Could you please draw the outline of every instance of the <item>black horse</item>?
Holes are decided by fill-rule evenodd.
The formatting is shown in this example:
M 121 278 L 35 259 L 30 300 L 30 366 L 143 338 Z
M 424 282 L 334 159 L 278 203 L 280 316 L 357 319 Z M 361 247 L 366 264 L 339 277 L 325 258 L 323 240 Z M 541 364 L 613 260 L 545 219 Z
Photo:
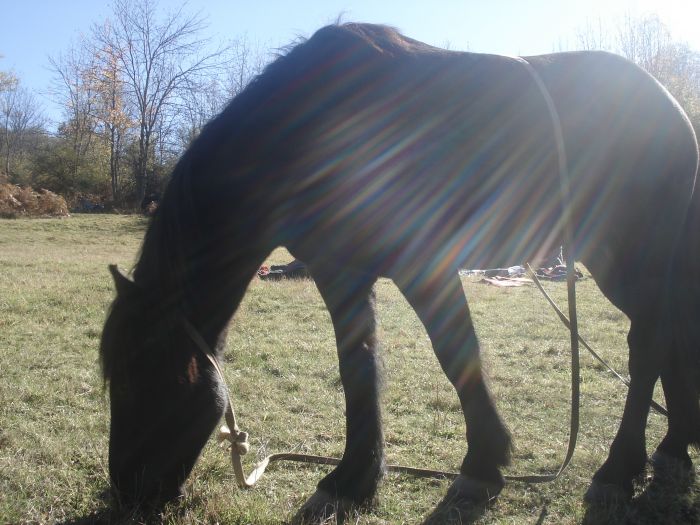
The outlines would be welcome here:
M 373 286 L 378 276 L 392 278 L 424 324 L 442 368 L 456 389 L 466 420 L 467 451 L 452 493 L 477 502 L 498 494 L 504 483 L 500 468 L 508 463 L 511 443 L 482 375 L 478 343 L 458 274 L 460 267 L 486 267 L 536 259 L 562 243 L 569 209 L 576 255 L 590 271 L 603 293 L 632 320 L 628 338 L 631 384 L 619 431 L 587 494 L 590 500 L 632 492 L 632 480 L 646 466 L 645 427 L 654 385 L 660 376 L 669 409 L 668 432 L 653 456 L 658 463 L 674 461 L 689 468 L 688 446 L 700 443 L 699 377 L 700 321 L 700 197 L 693 193 L 698 161 L 696 136 L 681 108 L 655 79 L 628 61 L 604 52 L 580 52 L 518 58 L 438 50 L 380 25 L 348 24 L 323 28 L 273 62 L 207 126 L 178 163 L 145 239 L 132 282 L 114 271 L 118 293 L 105 324 L 101 348 L 102 365 L 111 394 L 110 472 L 115 492 L 126 502 L 167 500 L 178 495 L 201 450 L 222 415 L 226 402 L 219 379 L 184 327 L 190 322 L 210 346 L 220 351 L 228 324 L 258 267 L 271 250 L 281 245 L 308 265 L 331 316 L 336 334 L 340 374 L 346 397 L 346 447 L 341 463 L 320 482 L 312 503 L 329 501 L 359 504 L 372 499 L 384 470 L 383 437 L 380 420 L 377 343 Z M 556 139 L 564 139 L 571 198 L 562 199 Z M 560 134 L 550 112 L 538 80 L 544 84 L 558 114 Z

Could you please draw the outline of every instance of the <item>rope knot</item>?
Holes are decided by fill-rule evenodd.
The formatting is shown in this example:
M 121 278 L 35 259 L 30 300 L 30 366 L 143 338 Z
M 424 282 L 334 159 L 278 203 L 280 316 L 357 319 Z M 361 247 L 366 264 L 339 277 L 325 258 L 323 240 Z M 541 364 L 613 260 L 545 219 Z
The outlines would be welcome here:
M 248 440 L 248 433 L 235 428 L 233 432 L 224 424 L 219 431 L 218 439 L 220 444 L 226 446 L 235 447 L 235 449 L 239 455 L 244 455 L 248 453 L 250 449 L 250 446 Z

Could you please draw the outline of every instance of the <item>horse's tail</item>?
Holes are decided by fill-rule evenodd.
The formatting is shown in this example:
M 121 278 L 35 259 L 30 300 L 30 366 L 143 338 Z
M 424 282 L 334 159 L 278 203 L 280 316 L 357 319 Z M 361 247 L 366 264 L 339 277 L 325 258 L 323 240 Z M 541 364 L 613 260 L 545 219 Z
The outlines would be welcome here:
M 689 158 L 686 169 L 694 168 L 696 174 L 695 185 L 682 229 L 675 250 L 669 278 L 668 287 L 673 329 L 672 349 L 670 357 L 672 374 L 680 374 L 673 380 L 680 380 L 686 391 L 683 401 L 684 413 L 677 415 L 689 431 L 689 444 L 700 447 L 700 352 L 700 182 L 697 178 L 698 162 L 698 151 L 696 142 L 693 154 Z

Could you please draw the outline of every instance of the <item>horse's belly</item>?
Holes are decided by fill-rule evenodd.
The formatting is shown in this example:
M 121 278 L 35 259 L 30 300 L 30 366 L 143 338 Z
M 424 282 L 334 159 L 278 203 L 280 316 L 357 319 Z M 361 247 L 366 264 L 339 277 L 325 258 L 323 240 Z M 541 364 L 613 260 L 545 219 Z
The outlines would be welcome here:
M 551 230 L 560 210 L 557 195 L 547 196 L 536 185 L 532 192 L 519 187 L 484 195 L 463 191 L 457 186 L 444 190 L 437 186 L 430 191 L 410 193 L 398 191 L 361 194 L 357 192 L 327 198 L 333 203 L 316 216 L 307 218 L 302 227 L 296 228 L 297 232 L 304 232 L 289 242 L 289 249 L 307 263 L 314 259 L 330 264 L 345 264 L 373 273 L 390 276 L 406 267 L 433 266 L 454 271 L 459 268 L 483 268 L 517 264 L 544 256 L 557 246 L 561 236 Z

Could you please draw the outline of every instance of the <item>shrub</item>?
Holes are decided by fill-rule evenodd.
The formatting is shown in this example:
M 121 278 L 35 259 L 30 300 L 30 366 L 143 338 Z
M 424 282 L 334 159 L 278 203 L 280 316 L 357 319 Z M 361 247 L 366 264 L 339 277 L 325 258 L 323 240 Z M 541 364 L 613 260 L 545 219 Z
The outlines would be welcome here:
M 35 191 L 30 187 L 21 188 L 21 187 L 9 184 L 0 184 L 0 217 L 5 218 L 30 217 L 42 217 L 51 216 L 55 217 L 68 216 L 68 207 L 64 198 L 50 191 L 43 189 Z

